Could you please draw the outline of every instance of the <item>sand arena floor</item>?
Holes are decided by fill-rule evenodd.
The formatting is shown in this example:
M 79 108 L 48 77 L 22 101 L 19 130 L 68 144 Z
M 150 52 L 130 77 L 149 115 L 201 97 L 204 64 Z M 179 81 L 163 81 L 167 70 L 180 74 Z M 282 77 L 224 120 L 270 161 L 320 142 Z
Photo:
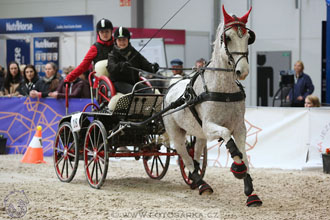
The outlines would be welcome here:
M 246 198 L 243 191 L 243 181 L 235 179 L 228 168 L 207 167 L 205 179 L 213 188 L 215 192 L 209 196 L 199 196 L 197 190 L 190 190 L 181 177 L 179 166 L 171 165 L 165 177 L 160 181 L 150 179 L 146 174 L 141 161 L 130 161 L 118 159 L 110 162 L 107 178 L 101 190 L 92 189 L 86 181 L 82 163 L 80 162 L 76 176 L 71 183 L 64 183 L 59 181 L 54 170 L 52 158 L 46 157 L 47 164 L 23 164 L 19 162 L 23 155 L 0 155 L 0 219 L 11 219 L 5 208 L 5 203 L 21 204 L 23 211 L 15 214 L 23 215 L 26 207 L 26 214 L 19 219 L 49 219 L 53 220 L 60 219 L 162 219 L 242 219 L 330 219 L 330 175 L 319 170 L 313 171 L 302 171 L 263 169 L 252 169 L 250 173 L 253 179 L 255 191 L 263 201 L 263 207 L 249 208 L 245 206 Z M 18 202 L 22 195 L 26 196 L 23 204 Z

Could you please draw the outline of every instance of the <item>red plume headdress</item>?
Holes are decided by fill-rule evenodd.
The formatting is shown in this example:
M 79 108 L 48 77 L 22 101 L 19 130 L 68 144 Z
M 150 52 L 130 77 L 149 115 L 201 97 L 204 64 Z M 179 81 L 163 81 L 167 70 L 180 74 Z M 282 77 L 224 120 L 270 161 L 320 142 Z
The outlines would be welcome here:
M 248 20 L 248 17 L 252 9 L 252 7 L 250 7 L 249 11 L 243 16 L 239 18 L 239 17 L 234 16 L 230 16 L 226 11 L 223 4 L 222 8 L 224 19 L 225 29 L 229 27 L 235 27 L 237 28 L 239 26 L 243 27 L 243 34 L 245 34 L 246 28 L 245 30 L 245 26 Z

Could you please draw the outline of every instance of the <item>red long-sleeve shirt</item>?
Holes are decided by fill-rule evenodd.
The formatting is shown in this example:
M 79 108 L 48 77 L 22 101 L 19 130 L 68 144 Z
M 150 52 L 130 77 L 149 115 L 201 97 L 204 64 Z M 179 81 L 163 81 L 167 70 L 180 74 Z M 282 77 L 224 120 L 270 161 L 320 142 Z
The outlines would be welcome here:
M 93 61 L 96 57 L 98 52 L 96 47 L 95 44 L 93 44 L 88 51 L 83 60 L 78 67 L 75 68 L 71 73 L 67 75 L 64 81 L 65 82 L 73 82 L 78 76 L 82 74 L 89 69 L 90 66 Z M 112 37 L 110 41 L 102 41 L 98 35 L 97 40 L 97 42 L 103 45 L 108 46 L 112 46 L 114 42 Z

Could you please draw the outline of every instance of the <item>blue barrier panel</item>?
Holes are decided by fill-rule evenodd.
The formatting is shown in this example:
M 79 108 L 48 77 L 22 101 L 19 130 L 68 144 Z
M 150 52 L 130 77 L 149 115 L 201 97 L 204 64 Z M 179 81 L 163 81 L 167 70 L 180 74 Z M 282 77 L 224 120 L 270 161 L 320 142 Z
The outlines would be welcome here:
M 59 100 L 50 98 L 42 99 L 33 99 L 29 97 L 25 97 L 19 98 L 15 97 L 11 98 L 5 97 L 0 97 L 0 134 L 4 134 L 7 139 L 7 152 L 13 154 L 24 154 L 36 131 L 38 125 L 42 126 L 42 136 L 44 156 L 52 156 L 53 152 L 53 145 L 56 134 L 59 121 L 65 114 L 65 100 L 61 99 Z M 82 111 L 82 110 L 86 104 L 90 103 L 90 99 L 70 99 L 69 106 L 69 112 Z

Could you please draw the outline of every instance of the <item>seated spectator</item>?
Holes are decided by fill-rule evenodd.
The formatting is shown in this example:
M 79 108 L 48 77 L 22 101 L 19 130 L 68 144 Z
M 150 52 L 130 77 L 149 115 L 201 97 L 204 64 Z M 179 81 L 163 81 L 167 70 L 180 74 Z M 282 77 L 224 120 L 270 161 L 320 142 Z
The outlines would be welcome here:
M 137 51 L 129 42 L 131 34 L 129 30 L 123 27 L 119 27 L 114 34 L 115 41 L 115 45 L 113 49 L 109 55 L 107 68 L 110 75 L 110 78 L 113 83 L 115 87 L 116 91 L 121 93 L 126 94 L 131 92 L 135 84 L 140 81 L 139 72 L 130 68 L 132 67 L 155 73 L 157 72 L 159 67 L 157 63 L 152 64 L 148 62 L 146 58 Z M 148 93 L 151 90 L 147 89 L 143 89 L 148 87 L 144 84 L 138 84 L 136 88 L 140 92 Z
M 310 77 L 310 76 L 303 72 L 304 68 L 304 65 L 302 61 L 297 61 L 294 66 L 295 74 L 297 80 L 293 87 L 290 91 L 288 97 L 287 95 L 287 100 L 291 101 L 293 107 L 304 107 L 304 103 L 305 99 L 308 95 L 312 94 L 314 90 L 314 86 Z
M 33 98 L 39 97 L 39 98 L 43 97 L 48 97 L 48 94 L 51 92 L 56 91 L 57 88 L 61 79 L 61 78 L 57 73 L 57 67 L 55 63 L 51 62 L 49 63 L 47 63 L 45 67 L 45 77 L 44 77 L 36 83 L 35 90 L 31 90 L 30 92 L 30 96 Z
M 31 90 L 35 89 L 36 84 L 39 80 L 39 76 L 34 66 L 29 64 L 28 66 L 27 64 L 23 71 L 23 80 L 20 84 L 17 90 L 18 96 L 29 96 Z
M 322 106 L 320 105 L 320 101 L 318 97 L 317 96 L 309 95 L 305 98 L 305 107 L 318 107 Z
M 15 96 L 15 93 L 20 84 L 22 78 L 19 67 L 18 63 L 14 61 L 13 61 L 9 63 L 8 68 L 8 72 L 5 77 L 4 82 L 4 86 L 2 91 L 0 91 L 0 96 L 6 96 L 10 97 Z

